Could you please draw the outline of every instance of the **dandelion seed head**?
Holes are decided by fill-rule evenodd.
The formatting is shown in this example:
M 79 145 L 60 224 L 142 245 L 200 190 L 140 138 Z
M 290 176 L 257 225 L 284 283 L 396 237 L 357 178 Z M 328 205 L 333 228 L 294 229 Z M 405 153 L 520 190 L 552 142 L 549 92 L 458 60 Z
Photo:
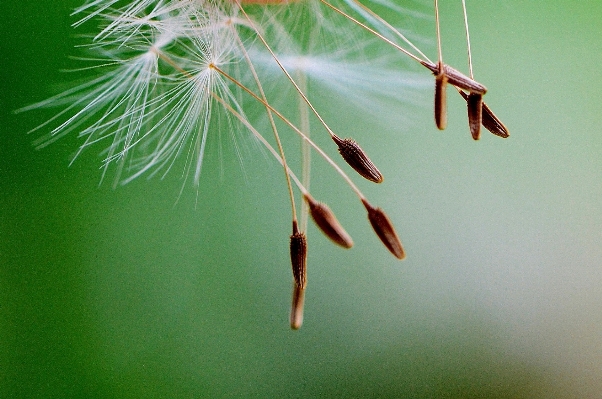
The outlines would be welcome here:
M 85 61 L 97 64 L 90 69 L 99 74 L 93 79 L 51 99 L 27 108 L 61 105 L 67 106 L 40 128 L 56 123 L 48 135 L 36 142 L 42 147 L 67 134 L 77 133 L 83 140 L 74 158 L 89 147 L 105 146 L 101 153 L 104 176 L 115 166 L 114 183 L 126 183 L 144 174 L 164 176 L 177 165 L 183 168 L 184 180 L 190 173 L 195 186 L 199 182 L 207 141 L 218 140 L 225 126 L 230 132 L 228 136 L 235 151 L 252 135 L 220 105 L 216 106 L 214 96 L 219 96 L 244 118 L 251 114 L 260 119 L 250 123 L 262 125 L 262 106 L 248 97 L 212 67 L 218 67 L 249 87 L 256 87 L 246 59 L 252 60 L 260 80 L 267 87 L 269 100 L 278 108 L 296 95 L 270 54 L 257 39 L 258 33 L 265 36 L 285 68 L 305 76 L 322 98 L 334 97 L 367 114 L 400 115 L 400 112 L 382 112 L 393 105 L 395 110 L 413 96 L 410 92 L 422 89 L 421 80 L 403 71 L 383 55 L 378 43 L 315 0 L 287 2 L 283 4 L 253 5 L 249 8 L 250 20 L 242 15 L 236 1 L 201 0 L 90 0 L 74 11 L 81 18 L 73 25 L 80 27 L 94 20 L 100 22 L 100 30 L 84 48 L 94 55 Z M 352 0 L 337 0 L 341 6 L 354 4 Z
M 315 124 L 337 145 L 340 155 L 355 172 L 372 182 L 382 183 L 383 175 L 358 142 L 367 143 L 369 136 L 405 123 L 403 108 L 418 103 L 432 82 L 428 75 L 418 75 L 407 65 L 408 59 L 416 68 L 425 67 L 436 75 L 435 113 L 439 128 L 445 128 L 446 85 L 453 85 L 467 101 L 471 133 L 478 140 L 481 124 L 497 136 L 508 137 L 508 130 L 480 98 L 487 90 L 481 84 L 470 77 L 442 62 L 437 0 L 435 6 L 439 58 L 436 65 L 408 37 L 408 32 L 397 28 L 358 0 L 88 0 L 74 12 L 80 18 L 73 25 L 80 28 L 93 20 L 99 24 L 98 30 L 80 48 L 92 55 L 78 59 L 85 64 L 79 71 L 90 74 L 89 80 L 49 99 L 22 109 L 26 110 L 54 106 L 63 107 L 55 116 L 35 129 L 50 132 L 36 143 L 42 147 L 67 134 L 78 134 L 81 143 L 73 159 L 90 147 L 100 148 L 103 180 L 112 170 L 114 184 L 125 184 L 142 176 L 163 178 L 174 169 L 181 171 L 182 189 L 190 182 L 198 189 L 209 142 L 229 144 L 242 164 L 241 143 L 255 140 L 266 148 L 283 167 L 291 208 L 293 233 L 290 237 L 290 253 L 294 284 L 290 323 L 293 329 L 301 328 L 306 284 L 307 251 L 306 228 L 309 213 L 323 233 L 337 245 L 349 249 L 354 242 L 327 206 L 314 200 L 309 191 L 311 150 L 320 155 L 348 185 L 364 206 L 373 229 L 386 248 L 400 261 L 406 254 L 392 222 L 381 208 L 373 206 L 343 169 L 309 135 Z M 281 136 L 284 131 L 301 137 L 301 180 L 289 165 Z M 372 0 L 376 5 L 413 18 L 420 16 L 390 0 Z M 299 223 L 292 181 L 295 183 L 308 206 L 302 209 Z M 372 128 L 376 120 L 385 128 L 358 132 L 361 122 Z M 265 131 L 273 134 L 274 146 L 263 135 Z M 342 126 L 351 127 L 338 136 L 335 132 Z M 332 112 L 323 112 L 321 105 Z

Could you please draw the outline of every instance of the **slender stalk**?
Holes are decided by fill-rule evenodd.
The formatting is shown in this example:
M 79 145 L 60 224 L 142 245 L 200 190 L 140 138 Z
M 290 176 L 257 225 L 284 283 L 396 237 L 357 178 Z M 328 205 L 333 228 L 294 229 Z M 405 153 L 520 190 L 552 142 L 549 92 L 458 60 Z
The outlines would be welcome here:
M 234 0 L 247 20 L 257 36 L 266 48 L 280 68 L 294 87 L 295 89 L 303 99 L 306 104 L 307 104 L 314 114 L 330 135 L 332 137 L 336 136 L 332 129 L 328 126 L 324 120 L 292 77 L 286 69 L 282 64 L 269 45 L 257 28 L 252 20 L 244 10 L 241 5 L 239 0 Z
M 413 49 L 420 54 L 423 59 L 433 62 L 416 46 L 403 34 L 400 32 L 389 23 L 380 16 L 365 5 L 361 3 L 357 0 L 353 0 L 355 4 L 361 8 L 366 12 L 370 14 L 371 17 L 377 20 L 388 28 L 389 30 L 400 38 Z
M 416 61 L 423 65 L 427 61 L 432 64 L 432 63 L 429 59 L 424 60 L 418 57 L 389 39 L 384 36 L 383 35 L 354 18 L 340 9 L 329 3 L 325 0 L 319 0 L 325 5 L 349 20 L 354 23 L 376 36 L 405 54 Z M 399 31 L 397 35 L 402 35 Z
M 229 112 L 234 116 L 253 133 L 253 134 L 270 152 L 279 163 L 283 166 L 290 177 L 303 195 L 309 195 L 309 191 L 306 187 L 294 173 L 283 161 L 280 155 L 246 118 L 237 111 L 223 99 L 213 92 L 210 95 L 217 101 Z
M 440 26 L 439 17 L 438 0 L 435 0 L 435 9 L 436 29 L 437 42 L 438 52 L 438 60 L 440 64 L 441 66 L 442 64 L 442 52 L 441 43 Z
M 288 125 L 319 153 L 341 176 L 348 183 L 351 188 L 361 200 L 365 200 L 365 196 L 341 168 L 318 146 L 298 128 L 283 115 L 269 104 L 264 101 L 256 94 L 237 80 L 213 64 L 210 64 L 209 67 L 215 70 L 234 83 L 265 106 L 269 108 L 272 112 L 286 124 Z
M 465 29 L 467 44 L 468 59 L 469 65 L 470 78 L 474 80 L 473 71 L 472 60 L 470 38 L 468 25 L 467 12 L 466 7 L 465 0 L 462 0 L 463 13 L 464 15 Z
M 266 111 L 268 115 L 269 120 L 278 148 L 283 166 L 292 209 L 292 218 L 295 223 L 297 221 L 297 217 L 294 196 L 290 179 L 286 160 L 283 148 L 272 113 L 269 107 L 266 107 Z M 248 65 L 259 90 L 262 99 L 267 105 L 267 99 L 261 83 L 251 60 L 239 36 L 234 32 L 233 33 Z M 230 23 L 230 29 L 235 30 L 234 29 Z
M 302 167 L 302 181 L 304 186 L 309 190 L 310 185 L 311 167 L 311 146 L 303 139 L 301 145 Z M 300 123 L 300 129 L 310 138 L 310 128 L 308 108 L 306 103 L 301 99 L 298 100 L 298 108 Z M 307 224 L 309 213 L 309 207 L 308 202 L 304 201 L 301 208 L 300 225 L 301 231 L 307 232 Z M 299 85 L 302 90 L 307 91 L 307 78 L 304 72 L 298 69 L 297 74 Z

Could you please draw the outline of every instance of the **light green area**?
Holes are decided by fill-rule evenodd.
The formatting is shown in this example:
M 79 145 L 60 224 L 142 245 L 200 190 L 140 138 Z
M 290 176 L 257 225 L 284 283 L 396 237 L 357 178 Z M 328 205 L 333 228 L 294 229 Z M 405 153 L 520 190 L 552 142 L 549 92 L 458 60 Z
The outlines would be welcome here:
M 480 142 L 473 142 L 466 128 L 464 102 L 450 90 L 448 131 L 437 132 L 432 119 L 430 91 L 416 101 L 409 124 L 384 127 L 369 118 L 388 120 L 388 115 L 366 115 L 364 124 L 335 119 L 346 112 L 320 104 L 335 124 L 362 143 L 386 176 L 381 187 L 360 181 L 361 188 L 394 220 L 409 256 L 401 264 L 388 254 L 370 230 L 363 209 L 337 177 L 315 158 L 312 193 L 328 202 L 357 244 L 351 251 L 335 248 L 311 226 L 309 233 L 309 278 L 304 328 L 294 333 L 287 326 L 292 277 L 288 260 L 289 209 L 280 169 L 249 145 L 242 169 L 230 147 L 211 143 L 198 193 L 188 186 L 174 207 L 180 187 L 177 171 L 162 181 L 141 179 L 114 191 L 108 183 L 98 187 L 100 158 L 90 150 L 69 169 L 68 162 L 80 141 L 70 136 L 38 152 L 30 144 L 41 133 L 24 134 L 54 114 L 53 110 L 14 115 L 11 111 L 49 96 L 75 76 L 58 72 L 69 67 L 76 43 L 69 14 L 79 1 L 41 1 L 2 3 L 0 9 L 8 17 L 0 26 L 0 131 L 3 142 L 0 162 L 0 397 L 152 398 L 157 397 L 372 397 L 519 398 L 596 397 L 602 389 L 602 153 L 601 122 L 602 4 L 598 1 L 540 3 L 509 0 L 468 2 L 476 77 L 490 88 L 485 99 L 509 128 L 512 136 L 504 141 L 485 132 Z M 442 15 L 445 60 L 466 70 L 460 5 L 445 3 Z M 423 35 L 432 35 L 429 19 L 415 23 Z

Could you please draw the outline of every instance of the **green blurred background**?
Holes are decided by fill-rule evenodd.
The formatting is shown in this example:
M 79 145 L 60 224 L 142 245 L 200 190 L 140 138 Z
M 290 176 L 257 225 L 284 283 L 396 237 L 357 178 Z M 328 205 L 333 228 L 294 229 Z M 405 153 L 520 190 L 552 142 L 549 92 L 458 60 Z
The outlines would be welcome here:
M 188 186 L 174 207 L 181 183 L 176 172 L 163 181 L 141 179 L 114 191 L 109 184 L 98 185 L 100 159 L 92 149 L 69 168 L 67 162 L 80 141 L 70 136 L 38 152 L 26 132 L 53 115 L 54 110 L 15 115 L 12 110 L 54 95 L 72 76 L 59 71 L 72 67 L 68 55 L 76 55 L 77 33 L 89 33 L 93 24 L 74 32 L 70 13 L 81 1 L 1 2 L 0 9 L 7 19 L 0 24 L 0 194 L 0 398 L 57 397 L 108 398 L 223 397 L 593 398 L 602 396 L 602 124 L 602 1 L 525 2 L 516 0 L 468 2 L 476 77 L 488 86 L 487 102 L 510 128 L 511 137 L 504 141 L 485 132 L 480 142 L 470 140 L 461 98 L 450 95 L 448 131 L 436 132 L 427 90 L 409 125 L 374 129 L 368 119 L 355 138 L 369 138 L 368 150 L 387 178 L 381 187 L 360 182 L 374 203 L 385 208 L 396 224 L 409 256 L 403 263 L 393 260 L 370 230 L 361 207 L 333 173 L 316 172 L 312 192 L 329 203 L 357 242 L 350 252 L 335 248 L 310 226 L 309 280 L 304 328 L 293 333 L 287 325 L 292 281 L 288 260 L 289 211 L 278 165 L 258 154 L 246 156 L 242 169 L 231 151 L 218 155 L 216 142 L 211 146 L 198 193 Z M 443 2 L 444 56 L 451 65 L 466 65 L 459 2 Z M 432 19 L 415 25 L 423 36 L 432 38 Z

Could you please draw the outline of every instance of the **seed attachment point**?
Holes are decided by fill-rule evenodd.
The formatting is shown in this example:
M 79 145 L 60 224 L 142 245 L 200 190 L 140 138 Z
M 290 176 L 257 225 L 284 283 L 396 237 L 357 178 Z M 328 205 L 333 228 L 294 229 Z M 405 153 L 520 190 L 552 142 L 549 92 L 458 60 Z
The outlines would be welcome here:
M 448 83 L 466 91 L 483 95 L 487 92 L 487 88 L 482 84 L 470 78 L 464 74 L 448 65 L 444 64 L 444 70 Z M 440 69 L 439 64 L 434 64 L 427 61 L 421 61 L 421 64 L 427 68 L 436 76 L 440 75 Z

